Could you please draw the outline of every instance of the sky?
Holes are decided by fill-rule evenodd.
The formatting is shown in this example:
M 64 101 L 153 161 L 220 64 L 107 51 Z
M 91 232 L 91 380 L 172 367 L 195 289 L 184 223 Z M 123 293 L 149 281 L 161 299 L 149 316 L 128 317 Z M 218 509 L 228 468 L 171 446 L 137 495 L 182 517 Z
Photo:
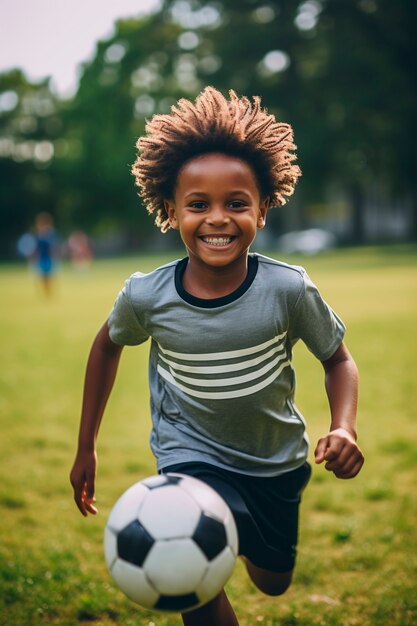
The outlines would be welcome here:
M 114 23 L 118 18 L 136 16 L 150 11 L 158 7 L 160 0 L 0 0 L 0 72 L 17 67 L 22 69 L 30 80 L 36 81 L 51 75 L 53 89 L 62 97 L 71 96 L 74 92 L 78 82 L 78 68 L 79 64 L 93 58 L 96 42 L 111 35 Z

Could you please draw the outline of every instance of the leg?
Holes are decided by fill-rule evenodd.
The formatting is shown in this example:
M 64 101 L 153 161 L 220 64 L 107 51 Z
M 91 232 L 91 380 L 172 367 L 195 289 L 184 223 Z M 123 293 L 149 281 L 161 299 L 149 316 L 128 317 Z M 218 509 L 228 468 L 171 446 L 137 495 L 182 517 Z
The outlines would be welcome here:
M 41 274 L 40 279 L 42 289 L 46 297 L 51 297 L 53 289 L 52 278 L 50 274 Z
M 236 616 L 224 591 L 222 591 L 217 597 L 205 605 L 193 611 L 188 612 L 182 615 L 184 626 L 239 626 Z
M 268 595 L 275 596 L 282 595 L 287 590 L 291 583 L 293 574 L 293 570 L 281 573 L 260 568 L 256 566 L 244 557 L 242 557 L 247 569 L 249 575 L 252 581 L 256 586 L 259 589 L 264 593 Z

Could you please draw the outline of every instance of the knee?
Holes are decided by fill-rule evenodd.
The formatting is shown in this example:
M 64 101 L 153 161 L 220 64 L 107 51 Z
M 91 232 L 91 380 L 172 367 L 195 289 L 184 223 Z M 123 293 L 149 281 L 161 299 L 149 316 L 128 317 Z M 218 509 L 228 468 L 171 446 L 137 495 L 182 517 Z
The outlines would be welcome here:
M 291 579 L 286 580 L 268 580 L 258 581 L 257 586 L 264 594 L 271 596 L 279 596 L 284 594 L 291 585 Z
M 256 567 L 245 559 L 247 570 L 251 579 L 258 589 L 267 595 L 274 596 L 279 596 L 285 593 L 291 584 L 293 571 L 278 573 L 265 570 Z

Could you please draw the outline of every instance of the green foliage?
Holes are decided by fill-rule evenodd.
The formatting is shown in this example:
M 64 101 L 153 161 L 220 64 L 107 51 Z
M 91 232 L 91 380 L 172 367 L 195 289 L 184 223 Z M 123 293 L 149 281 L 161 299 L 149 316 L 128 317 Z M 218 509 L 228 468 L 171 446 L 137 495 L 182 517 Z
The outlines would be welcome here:
M 3 257 L 12 254 L 16 237 L 30 227 L 37 212 L 45 209 L 55 214 L 61 232 L 80 226 L 91 233 L 124 232 L 130 241 L 145 245 L 154 227 L 136 193 L 129 169 L 135 157 L 135 141 L 143 131 L 146 118 L 157 112 L 166 112 L 180 96 L 193 97 L 208 83 L 226 92 L 231 88 L 247 95 L 262 94 L 264 104 L 280 118 L 294 125 L 304 175 L 288 210 L 270 216 L 272 228 L 308 226 L 305 205 L 324 201 L 329 187 L 343 192 L 351 207 L 356 241 L 364 237 L 364 203 L 371 197 L 400 200 L 416 212 L 415 187 L 415 60 L 416 56 L 415 3 L 410 0 L 360 0 L 331 0 L 295 3 L 291 0 L 223 0 L 216 2 L 165 0 L 160 11 L 144 18 L 119 21 L 111 38 L 98 43 L 93 60 L 84 64 L 79 87 L 74 99 L 60 102 L 51 92 L 48 83 L 31 84 L 19 70 L 0 75 L 0 218 L 3 225 L 0 246 Z M 409 235 L 417 237 L 417 215 Z
M 0 95 L 2 99 L 0 107 L 0 218 L 2 225 L 0 232 L 0 250 L 3 257 L 12 251 L 13 240 L 33 223 L 34 216 L 41 211 L 53 211 L 58 201 L 58 189 L 54 182 L 53 170 L 49 167 L 54 149 L 54 142 L 58 140 L 62 131 L 62 121 L 60 111 L 60 104 L 49 88 L 47 80 L 32 85 L 18 69 L 0 76 Z
M 4 354 L 0 398 L 1 439 L 0 444 L 0 510 L 2 529 L 0 552 L 0 623 L 10 626 L 52 624 L 71 626 L 80 623 L 134 626 L 180 626 L 178 615 L 165 616 L 140 609 L 115 588 L 105 567 L 102 545 L 104 522 L 114 502 L 130 484 L 156 471 L 147 440 L 150 427 L 147 382 L 147 345 L 125 351 L 99 436 L 98 516 L 83 519 L 73 501 L 68 476 L 75 452 L 83 376 L 88 349 L 126 276 L 135 270 L 148 271 L 169 258 L 142 257 L 96 263 L 88 273 L 78 273 L 65 266 L 57 280 L 55 297 L 47 302 L 22 266 L 0 267 L 0 279 L 5 306 L 1 309 L 0 338 Z M 417 621 L 415 545 L 417 540 L 416 475 L 416 444 L 417 438 L 415 369 L 417 346 L 413 339 L 417 312 L 417 259 L 415 247 L 405 248 L 371 248 L 341 251 L 307 259 L 286 259 L 304 266 L 348 326 L 347 343 L 358 364 L 361 377 L 359 433 L 366 460 L 362 473 L 353 481 L 339 481 L 321 467 L 313 466 L 313 477 L 303 496 L 299 552 L 294 584 L 281 598 L 266 598 L 252 586 L 240 561 L 226 589 L 243 626 L 294 624 L 298 626 L 410 626 Z M 312 447 L 328 427 L 328 409 L 324 391 L 322 366 L 299 344 L 295 350 L 298 385 L 297 403 L 306 416 Z

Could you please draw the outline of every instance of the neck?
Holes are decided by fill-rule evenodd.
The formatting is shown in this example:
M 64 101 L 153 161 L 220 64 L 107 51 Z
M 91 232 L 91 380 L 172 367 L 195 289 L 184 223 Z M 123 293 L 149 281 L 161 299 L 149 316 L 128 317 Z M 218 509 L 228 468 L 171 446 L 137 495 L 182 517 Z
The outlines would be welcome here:
M 231 264 L 225 267 L 208 266 L 197 262 L 191 256 L 183 276 L 183 288 L 193 296 L 205 299 L 210 299 L 222 297 L 228 295 L 237 289 L 244 281 L 247 275 L 248 267 L 247 254 L 241 257 Z

